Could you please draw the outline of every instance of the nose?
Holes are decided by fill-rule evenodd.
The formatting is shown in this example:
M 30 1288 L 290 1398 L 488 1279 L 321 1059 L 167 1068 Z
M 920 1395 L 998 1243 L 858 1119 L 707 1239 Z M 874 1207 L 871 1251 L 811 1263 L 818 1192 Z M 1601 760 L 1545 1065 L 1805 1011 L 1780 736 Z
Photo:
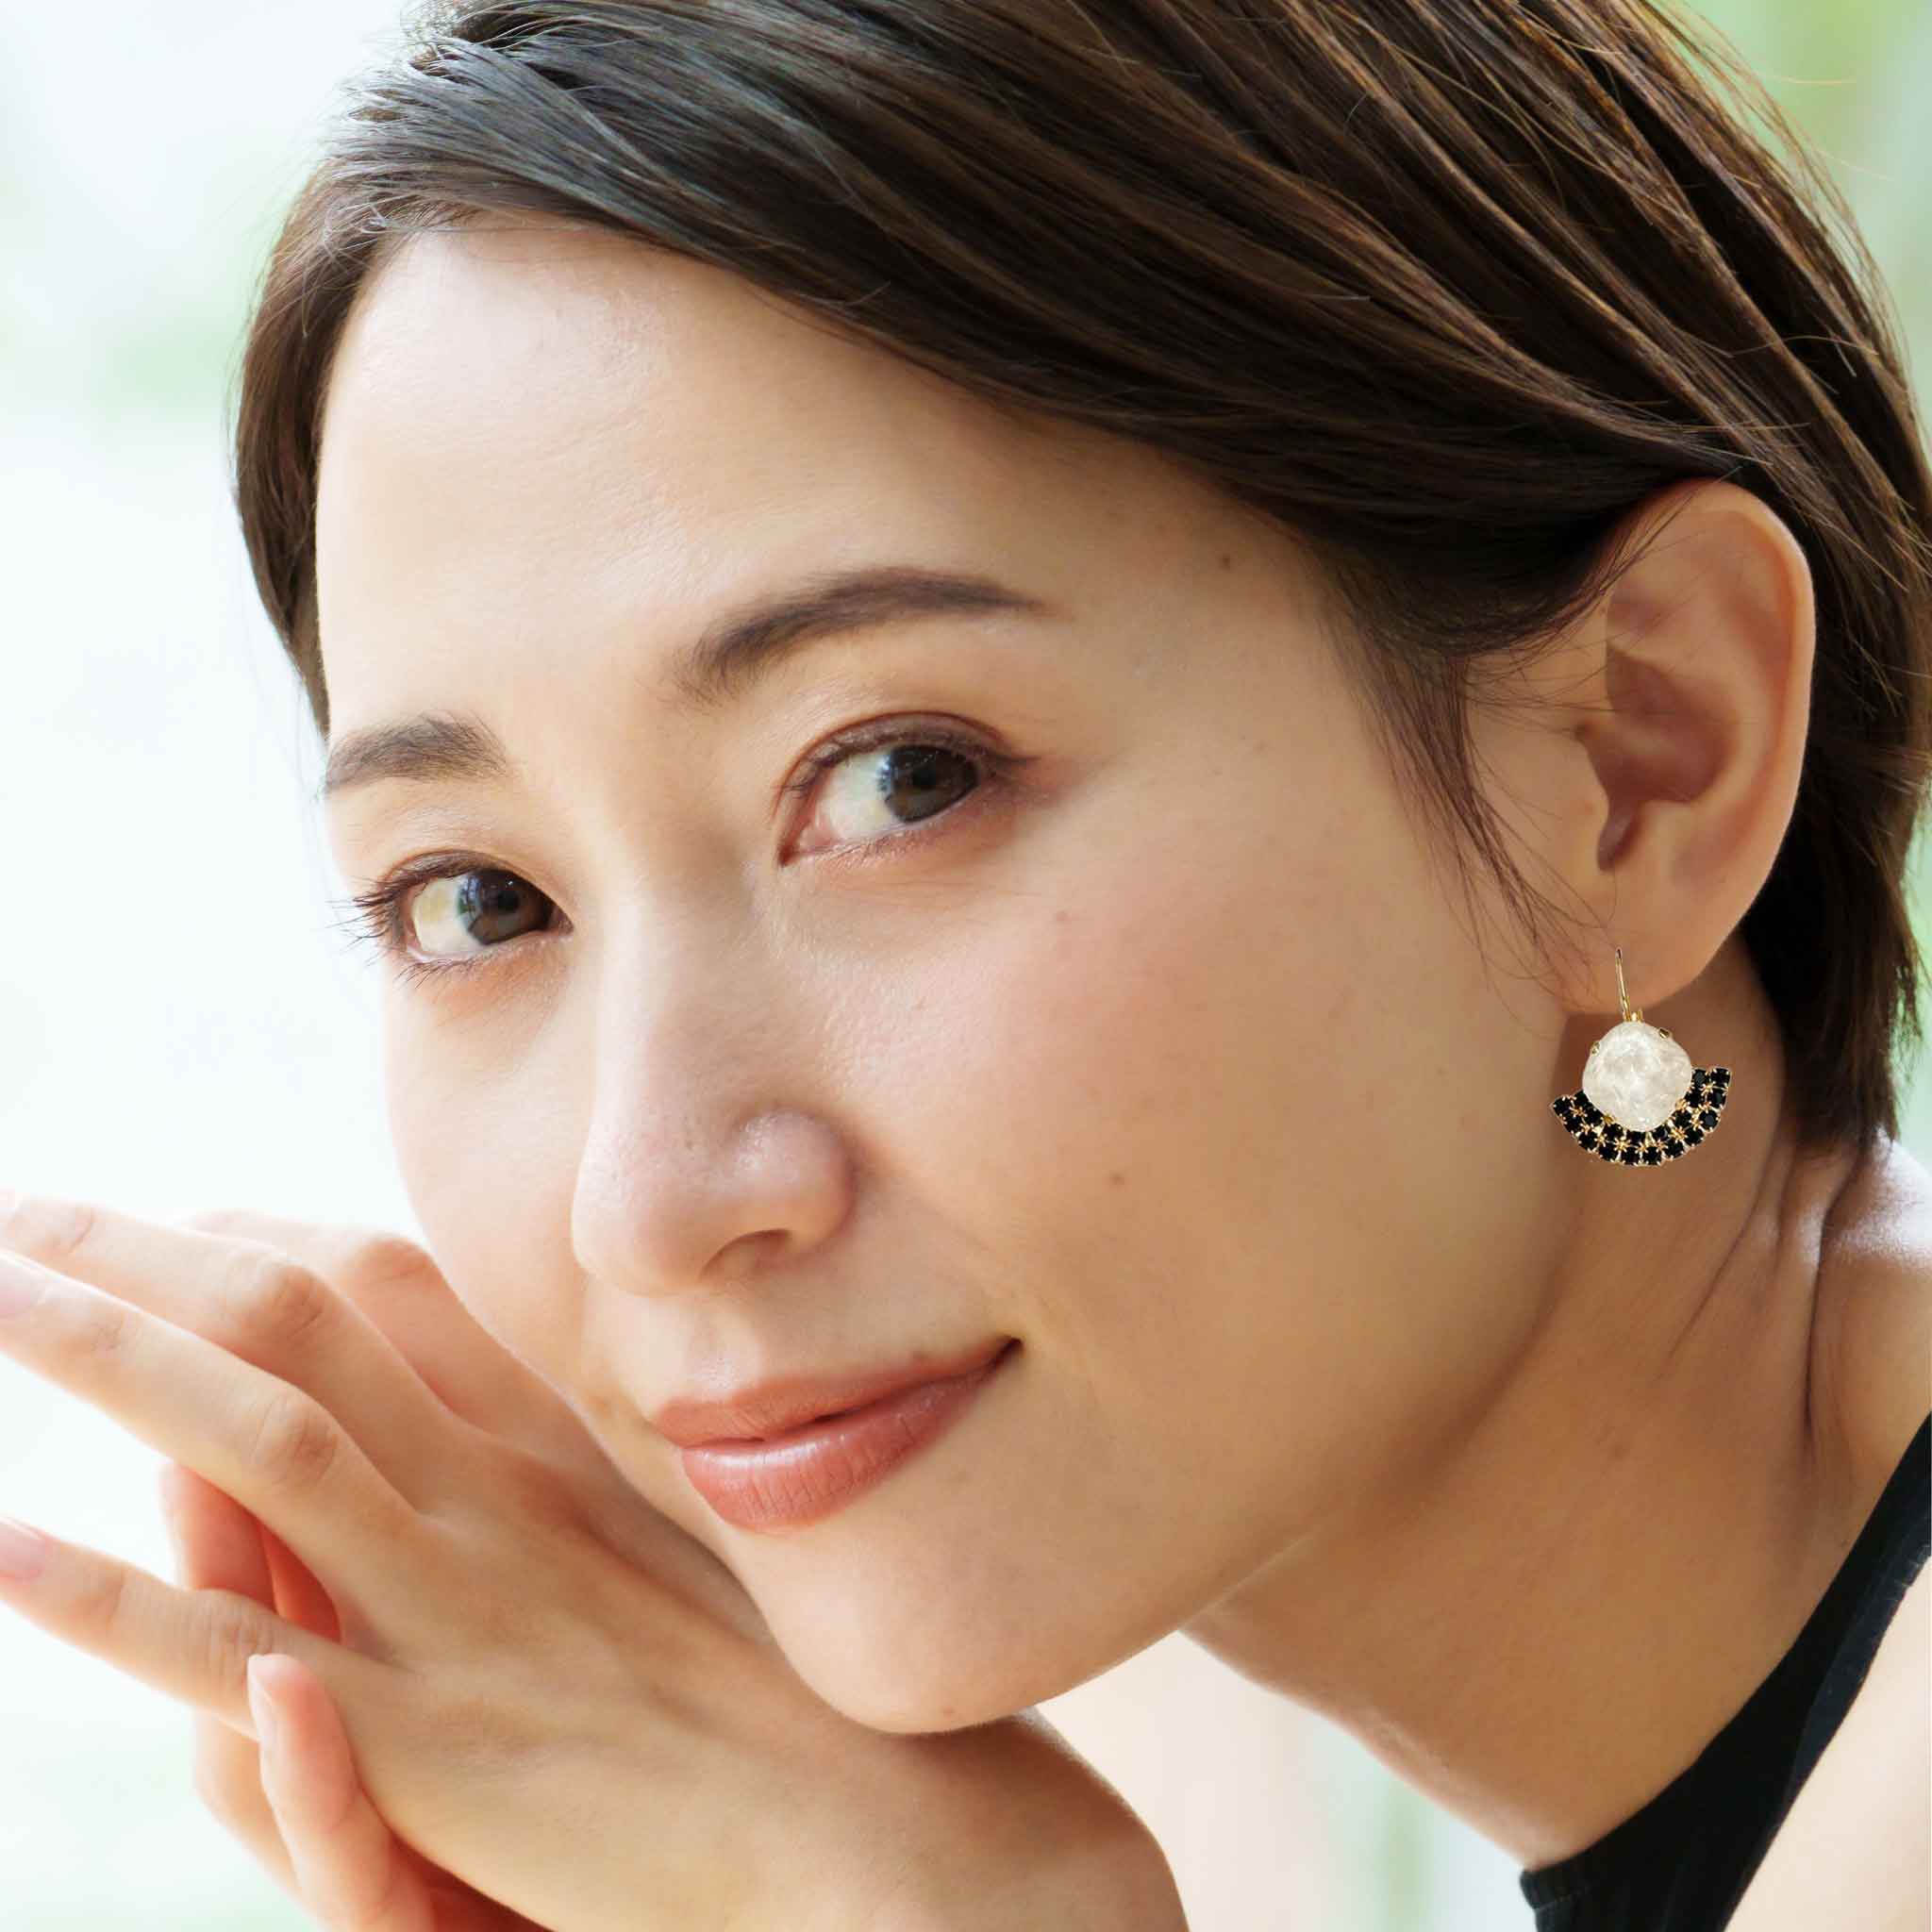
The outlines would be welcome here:
M 810 975 L 751 938 L 740 902 L 727 893 L 720 903 L 639 903 L 635 923 L 620 918 L 608 927 L 589 1000 L 561 1016 L 552 1051 L 591 1073 L 577 1122 L 582 1135 L 571 1204 L 571 1236 L 582 1278 L 642 1296 L 687 1296 L 695 1288 L 743 1282 L 762 1271 L 791 1271 L 841 1226 L 852 1208 L 855 1171 L 845 1136 L 815 1103 L 814 1084 L 825 1072 L 811 1044 L 827 1037 Z
M 706 1284 L 743 1283 L 761 1271 L 790 1268 L 835 1232 L 850 1209 L 852 1167 L 830 1124 L 795 1107 L 733 1108 L 721 1096 L 708 1108 L 687 1087 L 670 1093 L 661 1074 L 636 1071 L 627 1082 L 606 1081 L 585 1140 L 572 1208 L 572 1234 L 578 1263 L 591 1280 L 641 1295 L 685 1294 Z

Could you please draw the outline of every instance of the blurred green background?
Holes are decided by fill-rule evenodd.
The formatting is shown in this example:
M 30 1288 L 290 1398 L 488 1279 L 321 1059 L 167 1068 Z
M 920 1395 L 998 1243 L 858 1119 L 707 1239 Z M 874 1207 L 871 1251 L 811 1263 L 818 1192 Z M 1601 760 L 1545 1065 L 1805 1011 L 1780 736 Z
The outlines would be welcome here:
M 394 33 L 395 5 L 337 0 L 325 8 L 268 0 L 110 1 L 79 14 L 12 8 L 0 75 L 0 243 L 8 270 L 0 316 L 0 444 L 15 566 L 0 605 L 11 704 L 37 735 L 125 717 L 111 756 L 165 814 L 192 789 L 168 731 L 248 685 L 239 732 L 294 741 L 299 718 L 271 635 L 237 572 L 221 466 L 240 330 L 271 236 L 300 178 L 332 89 Z M 290 1157 L 242 1122 L 232 1143 L 215 1141 L 239 1094 L 285 1089 L 324 1120 L 343 1070 L 342 1025 L 360 1024 L 353 1008 L 250 1019 L 289 983 L 275 933 L 313 937 L 312 886 L 264 855 L 250 873 L 231 864 L 225 891 L 246 887 L 263 946 L 220 991 L 198 962 L 175 999 L 114 1021 L 132 994 L 110 972 L 75 1008 L 89 1022 L 45 1022 L 69 1072 L 101 1030 L 98 1074 L 80 1091 L 129 1104 L 52 1115 L 26 1081 L 37 968 L 0 970 L 15 1089 L 0 1177 L 145 1206 L 161 1137 L 129 1064 L 183 1106 L 197 1078 L 228 1078 L 200 1115 L 223 1190 L 275 1211 L 383 1213 L 383 1148 L 339 1149 L 312 1201 L 273 1197 Z M 36 1636 L 0 1628 L 10 1765 L 0 1773 L 0 1851 L 9 1874 L 0 1922 L 13 1932 L 141 1924 L 148 1932 L 268 1932 L 307 1923 L 203 1813 L 191 1790 L 185 1719 L 154 1694 Z M 1932 8 L 1924 0 L 1707 0 L 1701 11 L 1734 41 L 1825 156 L 1879 261 L 1901 315 L 1921 396 L 1932 363 L 1932 227 L 1923 205 L 1932 156 Z M 1462 1932 L 1528 1924 L 1507 1862 L 1397 1782 L 1348 1740 L 1317 1754 L 1322 1790 L 1335 1802 L 1335 1904 L 1269 1923 L 1336 1932 Z M 114 1462 L 104 1422 L 33 1410 L 25 1386 L 8 1383 L 7 1508 L 74 1537 L 167 1571 L 145 1498 L 116 1487 L 147 1464 Z M 0 751 L 15 790 L 8 828 L 58 824 L 50 867 L 87 858 L 81 789 L 51 809 L 37 786 L 29 818 L 19 757 Z M 217 771 L 189 847 L 235 836 L 237 780 Z M 1932 1160 L 1932 1091 L 1913 1068 L 1904 1138 Z M 267 854 L 289 841 L 293 789 L 267 807 Z M 180 1045 L 181 1013 L 240 1016 Z M 118 857 L 127 813 L 109 810 L 98 837 Z M 146 697 L 158 658 L 179 652 L 174 683 Z M 342 1104 L 376 1117 L 369 1089 L 356 1087 Z M 1914 870 L 1915 908 L 1925 908 L 1924 850 Z M 161 1081 L 157 1048 L 179 1053 Z M 155 914 L 183 924 L 178 901 Z

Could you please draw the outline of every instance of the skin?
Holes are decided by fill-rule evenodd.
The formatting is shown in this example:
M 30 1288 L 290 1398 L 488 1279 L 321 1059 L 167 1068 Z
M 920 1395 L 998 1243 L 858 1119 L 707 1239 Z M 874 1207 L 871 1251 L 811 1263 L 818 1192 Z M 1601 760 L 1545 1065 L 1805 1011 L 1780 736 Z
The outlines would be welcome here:
M 1932 1187 L 1914 1158 L 1796 1151 L 1773 1014 L 1736 928 L 1771 869 L 1800 780 L 1815 623 L 1805 558 L 1774 514 L 1728 483 L 1679 484 L 1633 513 L 1670 536 L 1476 724 L 1481 767 L 1531 873 L 1583 922 L 1576 954 L 1529 955 L 1477 873 L 1479 924 L 1419 827 L 1333 646 L 1340 612 L 1302 547 L 1142 449 L 1007 415 L 708 269 L 598 231 L 498 219 L 406 243 L 363 291 L 326 396 L 316 554 L 323 648 L 337 736 L 427 709 L 475 712 L 511 746 L 517 783 L 383 783 L 331 805 L 332 852 L 356 887 L 440 851 L 512 873 L 546 895 L 471 974 L 383 986 L 382 1049 L 391 1133 L 426 1243 L 479 1324 L 569 1401 L 631 1481 L 739 1578 L 805 1681 L 846 1715 L 884 1730 L 945 1730 L 1016 1711 L 1084 1682 L 1174 1630 L 1347 1728 L 1401 1775 L 1532 1866 L 1586 1845 L 1674 1776 L 1769 1671 L 1805 1622 L 1927 1407 Z M 803 1532 L 752 1535 L 713 1517 L 646 1416 L 672 1395 L 789 1370 L 887 1367 L 1009 1335 L 1024 1346 L 958 1428 L 880 1487 Z M 816 645 L 735 706 L 699 719 L 675 711 L 658 683 L 674 653 L 741 599 L 860 561 L 982 570 L 1052 602 L 1058 617 L 940 619 Z M 1721 1130 L 1674 1169 L 1633 1174 L 1581 1156 L 1548 1111 L 1619 1013 L 1611 946 L 1623 946 L 1631 1006 L 1734 1080 Z M 905 828 L 884 805 L 774 796 L 832 731 L 879 719 L 956 723 L 1028 760 L 861 871 L 823 856 Z M 464 932 L 446 916 L 417 927 L 416 949 L 448 957 Z

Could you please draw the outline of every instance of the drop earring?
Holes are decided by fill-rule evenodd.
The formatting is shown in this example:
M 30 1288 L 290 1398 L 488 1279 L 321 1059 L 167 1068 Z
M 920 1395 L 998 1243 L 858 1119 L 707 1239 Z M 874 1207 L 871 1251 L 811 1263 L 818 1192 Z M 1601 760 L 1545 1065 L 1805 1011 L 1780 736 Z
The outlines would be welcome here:
M 1577 1144 L 1600 1159 L 1617 1164 L 1657 1166 L 1680 1158 L 1717 1126 L 1728 1094 L 1729 1068 L 1698 1069 L 1668 1031 L 1643 1022 L 1641 1009 L 1628 1005 L 1621 947 L 1615 949 L 1621 1021 L 1591 1045 L 1579 1090 L 1553 1100 L 1552 1109 Z

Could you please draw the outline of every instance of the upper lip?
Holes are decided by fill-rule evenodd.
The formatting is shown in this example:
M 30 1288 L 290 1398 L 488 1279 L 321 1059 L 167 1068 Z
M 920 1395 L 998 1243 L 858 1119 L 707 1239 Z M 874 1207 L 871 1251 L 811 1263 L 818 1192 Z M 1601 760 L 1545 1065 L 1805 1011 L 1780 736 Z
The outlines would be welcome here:
M 649 1418 L 658 1432 L 678 1447 L 694 1447 L 721 1441 L 755 1440 L 780 1434 L 816 1419 L 866 1405 L 916 1387 L 961 1375 L 992 1362 L 1013 1341 L 1003 1337 L 950 1358 L 923 1360 L 889 1370 L 832 1376 L 799 1374 L 774 1378 L 732 1391 L 721 1399 L 675 1398 Z

